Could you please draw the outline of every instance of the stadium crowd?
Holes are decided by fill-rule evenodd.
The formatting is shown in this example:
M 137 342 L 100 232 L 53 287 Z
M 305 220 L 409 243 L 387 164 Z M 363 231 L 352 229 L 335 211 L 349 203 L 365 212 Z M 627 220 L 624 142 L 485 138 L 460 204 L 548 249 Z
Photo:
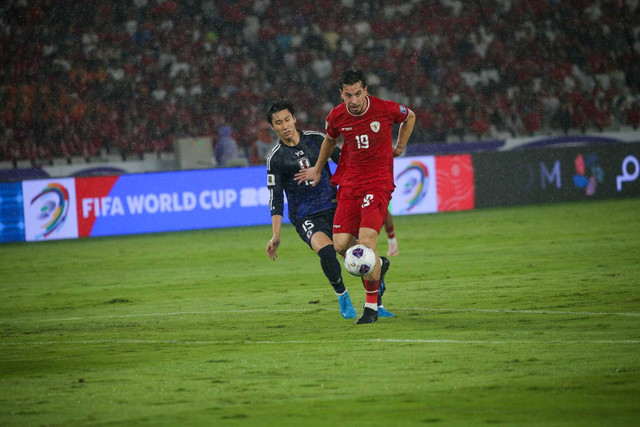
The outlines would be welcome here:
M 365 70 L 371 94 L 405 103 L 415 111 L 418 119 L 413 141 L 442 142 L 466 138 L 487 139 L 555 132 L 615 129 L 640 125 L 640 9 L 637 0 L 594 1 L 522 0 L 362 0 L 216 0 L 108 0 L 88 1 L 60 0 L 12 0 L 0 7 L 0 160 L 30 159 L 33 165 L 44 164 L 56 157 L 84 156 L 89 162 L 101 153 L 119 153 L 123 159 L 171 150 L 174 139 L 189 136 L 212 136 L 215 145 L 219 128 L 231 128 L 233 137 L 254 164 L 263 161 L 252 148 L 264 126 L 263 117 L 268 102 L 284 93 L 298 105 L 298 119 L 302 126 L 322 129 L 328 110 L 340 101 L 336 83 L 338 75 L 350 65 Z

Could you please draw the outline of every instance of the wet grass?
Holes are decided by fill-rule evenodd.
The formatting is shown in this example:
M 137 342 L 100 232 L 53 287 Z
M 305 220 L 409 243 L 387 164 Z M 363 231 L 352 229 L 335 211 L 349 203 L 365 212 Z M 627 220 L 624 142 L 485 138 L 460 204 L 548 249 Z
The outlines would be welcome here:
M 0 245 L 0 425 L 369 425 L 636 425 L 640 419 L 640 200 L 615 201 L 501 209 L 396 218 L 401 254 L 392 261 L 385 304 L 398 317 L 359 327 L 339 316 L 336 300 L 313 254 L 288 227 L 276 263 L 263 253 L 271 228 L 259 227 L 65 241 Z M 348 276 L 346 280 L 358 309 L 365 297 L 358 279 Z

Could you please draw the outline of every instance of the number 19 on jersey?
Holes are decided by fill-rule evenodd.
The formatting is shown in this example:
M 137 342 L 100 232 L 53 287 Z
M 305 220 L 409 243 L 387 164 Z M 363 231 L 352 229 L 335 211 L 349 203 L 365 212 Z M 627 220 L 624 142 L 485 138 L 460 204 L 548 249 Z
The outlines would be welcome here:
M 368 149 L 369 147 L 369 139 L 367 134 L 363 134 L 365 135 L 356 136 L 357 148 L 360 149 Z

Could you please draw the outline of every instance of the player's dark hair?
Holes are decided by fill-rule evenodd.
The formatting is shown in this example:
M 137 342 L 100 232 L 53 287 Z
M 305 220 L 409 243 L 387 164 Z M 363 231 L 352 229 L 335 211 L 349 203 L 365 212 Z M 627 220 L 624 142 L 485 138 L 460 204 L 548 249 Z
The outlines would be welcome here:
M 361 70 L 357 70 L 352 68 L 349 68 L 343 72 L 338 82 L 339 88 L 341 91 L 344 85 L 353 85 L 357 83 L 357 82 L 361 82 L 363 88 L 367 88 L 366 78 L 364 74 Z
M 270 106 L 266 113 L 266 118 L 269 123 L 272 124 L 272 118 L 273 114 L 283 110 L 287 110 L 291 113 L 292 117 L 295 117 L 295 111 L 292 103 L 285 99 L 279 99 L 274 102 Z

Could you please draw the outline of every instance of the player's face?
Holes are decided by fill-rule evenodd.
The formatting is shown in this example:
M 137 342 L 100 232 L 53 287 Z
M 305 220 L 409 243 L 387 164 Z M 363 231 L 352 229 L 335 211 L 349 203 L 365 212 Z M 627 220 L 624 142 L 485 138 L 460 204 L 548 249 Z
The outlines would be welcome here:
M 296 132 L 296 118 L 292 115 L 288 109 L 285 109 L 273 114 L 272 117 L 271 126 L 277 134 L 280 139 L 284 141 L 288 141 L 294 139 Z
M 341 97 L 345 103 L 350 113 L 357 115 L 361 114 L 367 109 L 367 94 L 368 96 L 367 88 L 362 86 L 362 82 L 358 82 L 352 85 L 343 85 L 340 91 Z

